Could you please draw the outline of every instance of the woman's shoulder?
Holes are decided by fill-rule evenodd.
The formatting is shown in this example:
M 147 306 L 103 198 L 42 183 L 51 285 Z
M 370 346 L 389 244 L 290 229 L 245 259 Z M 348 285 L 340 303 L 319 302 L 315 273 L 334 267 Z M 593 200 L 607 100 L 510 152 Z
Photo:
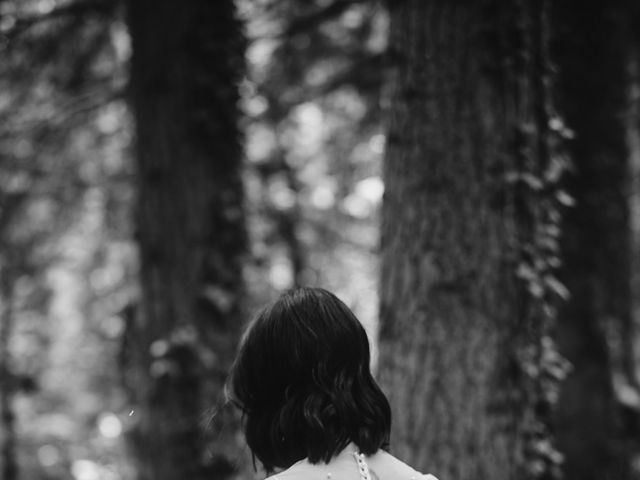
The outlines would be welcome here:
M 386 478 L 402 480 L 438 480 L 434 475 L 421 473 L 386 451 L 380 450 L 375 455 L 366 458 L 370 470 L 373 472 L 382 480 Z
M 266 480 L 356 480 L 358 471 L 356 461 L 353 456 L 342 453 L 328 463 L 312 464 L 305 460 L 298 463 L 284 471 L 268 478 Z M 438 480 L 435 476 L 419 472 L 387 452 L 381 450 L 375 454 L 364 458 L 373 479 L 384 480 Z

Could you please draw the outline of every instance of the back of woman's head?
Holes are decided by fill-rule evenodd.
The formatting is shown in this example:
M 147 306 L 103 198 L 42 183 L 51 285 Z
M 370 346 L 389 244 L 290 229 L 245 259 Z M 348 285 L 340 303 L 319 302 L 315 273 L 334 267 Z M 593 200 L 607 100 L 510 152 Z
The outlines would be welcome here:
M 230 386 L 231 399 L 242 409 L 245 416 L 244 430 L 249 447 L 269 472 L 275 467 L 286 468 L 307 456 L 312 463 L 328 461 L 350 442 L 354 442 L 363 453 L 371 455 L 388 444 L 390 425 L 390 409 L 387 400 L 370 373 L 370 356 L 368 340 L 364 328 L 345 304 L 328 291 L 317 288 L 299 288 L 286 293 L 260 313 L 248 328 L 232 371 Z

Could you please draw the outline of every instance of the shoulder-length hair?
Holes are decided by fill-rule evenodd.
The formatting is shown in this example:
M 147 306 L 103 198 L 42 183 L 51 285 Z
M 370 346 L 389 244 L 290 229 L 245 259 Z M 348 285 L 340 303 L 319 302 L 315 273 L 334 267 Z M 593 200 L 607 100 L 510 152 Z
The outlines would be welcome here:
M 229 385 L 229 398 L 243 411 L 245 436 L 251 451 L 269 473 L 274 467 L 285 468 L 306 457 L 313 463 L 327 462 L 352 441 L 363 454 L 371 455 L 381 448 L 388 448 L 391 417 L 389 403 L 371 374 L 369 344 L 365 330 L 350 309 L 333 294 L 321 288 L 299 288 L 288 292 L 262 311 L 248 327 L 232 370 Z

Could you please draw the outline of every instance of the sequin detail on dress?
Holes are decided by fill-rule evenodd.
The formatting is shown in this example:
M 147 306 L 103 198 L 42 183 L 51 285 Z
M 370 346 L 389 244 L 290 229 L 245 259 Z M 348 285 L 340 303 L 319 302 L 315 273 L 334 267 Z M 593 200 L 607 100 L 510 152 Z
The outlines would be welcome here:
M 360 476 L 360 480 L 371 480 L 371 478 L 368 466 L 365 460 L 364 454 L 354 451 L 353 454 L 358 466 Z

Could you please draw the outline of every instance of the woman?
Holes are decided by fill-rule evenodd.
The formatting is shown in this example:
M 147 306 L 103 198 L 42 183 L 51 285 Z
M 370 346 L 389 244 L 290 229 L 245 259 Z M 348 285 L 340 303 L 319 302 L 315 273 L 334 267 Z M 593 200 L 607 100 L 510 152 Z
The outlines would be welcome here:
M 283 295 L 259 314 L 245 333 L 230 379 L 230 399 L 244 412 L 244 428 L 247 442 L 253 454 L 264 466 L 267 472 L 281 471 L 267 480 L 374 480 L 437 480 L 431 475 L 423 475 L 386 452 L 388 447 L 391 417 L 388 401 L 371 375 L 368 338 L 361 324 L 345 304 L 328 291 L 318 288 L 299 288 Z

